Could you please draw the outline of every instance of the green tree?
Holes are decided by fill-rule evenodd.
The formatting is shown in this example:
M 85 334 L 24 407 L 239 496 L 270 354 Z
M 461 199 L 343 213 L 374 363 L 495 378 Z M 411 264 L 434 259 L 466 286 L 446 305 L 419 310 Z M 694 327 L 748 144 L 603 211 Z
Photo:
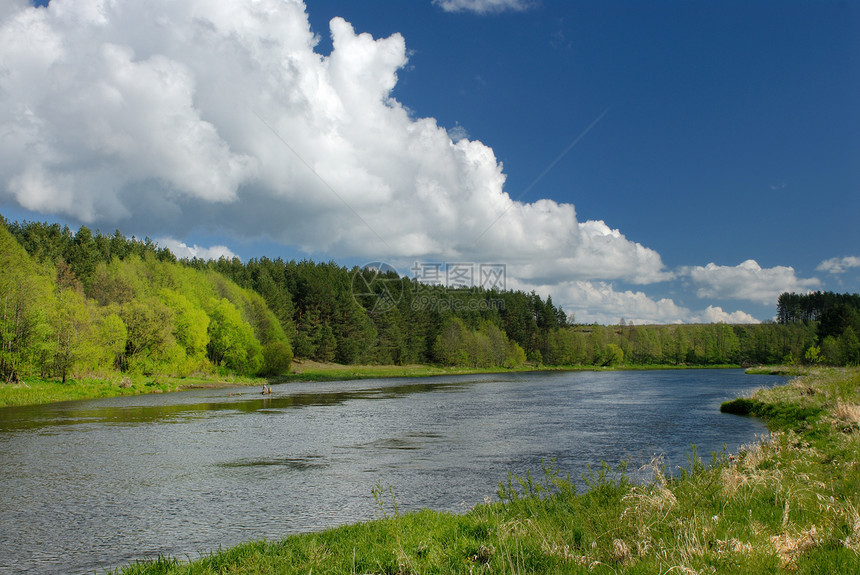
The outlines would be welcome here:
M 839 341 L 842 351 L 843 362 L 848 365 L 856 365 L 860 364 L 860 342 L 854 328 L 848 325 L 840 337 Z
M 96 266 L 100 260 L 100 253 L 97 246 L 90 229 L 85 226 L 81 226 L 75 235 L 73 240 L 68 246 L 65 255 L 66 260 L 76 276 L 87 284 Z
M 821 348 L 818 346 L 810 346 L 806 351 L 804 355 L 805 362 L 808 364 L 815 365 L 821 363 L 824 359 L 821 353 Z
M 222 298 L 210 314 L 208 354 L 211 361 L 217 365 L 222 365 L 240 373 L 249 374 L 257 373 L 263 366 L 262 349 L 249 324 L 243 320 L 238 309 L 226 298 Z
M 511 369 L 522 366 L 526 361 L 526 354 L 522 347 L 517 342 L 509 341 L 504 364 L 504 367 Z
M 289 372 L 293 356 L 292 350 L 286 342 L 274 340 L 262 347 L 263 361 L 263 367 L 260 374 L 266 376 L 277 376 Z
M 468 362 L 467 346 L 468 330 L 463 321 L 459 318 L 453 317 L 448 319 L 436 339 L 433 348 L 434 359 L 438 362 L 445 365 L 461 365 Z
M 508 354 L 508 345 L 509 341 L 503 330 L 489 320 L 484 320 L 481 324 L 478 332 L 486 338 L 486 366 L 501 366 L 505 364 L 506 357 Z
M 603 325 L 594 324 L 590 326 L 590 331 L 587 342 L 586 355 L 586 362 L 591 365 L 602 365 L 605 357 L 606 337 L 606 329 Z
M 168 289 L 164 289 L 160 291 L 160 299 L 171 311 L 173 318 L 173 328 L 172 332 L 175 340 L 181 347 L 188 358 L 201 358 L 205 353 L 209 340 L 208 329 L 210 319 L 203 309 L 194 306 L 189 299 L 182 294 Z
M 337 341 L 330 326 L 328 325 L 322 325 L 320 328 L 319 343 L 316 350 L 315 359 L 324 362 L 331 362 L 335 357 L 337 350 Z
M 42 372 L 47 370 L 52 354 L 48 310 L 52 309 L 53 288 L 51 279 L 44 269 L 36 265 L 4 225 L 0 225 L 0 381 L 15 382 L 35 370 Z
M 129 265 L 121 263 L 118 259 L 108 264 L 101 262 L 94 269 L 90 286 L 87 290 L 87 295 L 92 298 L 101 306 L 106 306 L 113 303 L 122 305 L 131 301 L 141 289 L 140 282 Z
M 101 350 L 102 355 L 97 364 L 103 365 L 110 369 L 116 368 L 121 370 L 125 363 L 125 351 L 128 338 L 128 331 L 124 322 L 120 316 L 116 313 L 112 311 L 103 315 L 98 323 L 97 349 Z
M 311 338 L 307 329 L 302 329 L 301 327 L 297 329 L 294 341 L 294 352 L 296 357 L 307 358 L 313 357 L 316 351 L 316 346 Z
M 124 361 L 122 366 L 124 370 L 140 371 L 144 373 L 151 373 L 155 368 L 155 362 L 163 358 L 175 342 L 172 335 L 173 327 L 173 315 L 168 307 L 158 299 L 153 297 L 134 300 L 120 307 L 119 314 L 127 328 L 127 337 Z
M 615 343 L 608 343 L 604 354 L 603 365 L 606 366 L 612 366 L 621 365 L 624 360 L 624 353 L 621 347 Z
M 91 327 L 91 318 L 82 294 L 70 288 L 59 289 L 55 300 L 56 306 L 52 319 L 52 329 L 56 342 L 53 363 L 55 373 L 66 383 L 68 372 L 73 369 L 76 363 L 84 359 L 86 352 L 91 351 L 87 348 Z

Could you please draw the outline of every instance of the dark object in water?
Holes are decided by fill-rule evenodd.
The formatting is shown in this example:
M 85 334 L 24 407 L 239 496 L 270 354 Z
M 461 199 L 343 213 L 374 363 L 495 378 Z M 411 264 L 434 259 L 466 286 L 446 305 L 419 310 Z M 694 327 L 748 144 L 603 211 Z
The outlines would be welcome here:
M 754 399 L 742 398 L 738 398 L 733 400 L 721 403 L 720 412 L 741 415 L 761 415 L 763 410 L 764 405 L 761 401 Z

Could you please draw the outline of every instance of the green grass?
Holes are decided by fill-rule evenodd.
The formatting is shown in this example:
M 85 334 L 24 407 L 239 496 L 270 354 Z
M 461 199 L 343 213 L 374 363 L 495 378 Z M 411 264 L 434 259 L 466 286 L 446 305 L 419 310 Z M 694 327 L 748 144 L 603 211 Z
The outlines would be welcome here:
M 294 361 L 290 373 L 271 379 L 272 382 L 307 381 L 334 381 L 356 379 L 365 379 L 403 377 L 421 377 L 445 375 L 457 375 L 481 373 L 494 373 L 516 371 L 531 371 L 537 369 L 535 365 L 525 366 L 511 370 L 503 368 L 483 368 L 449 367 L 425 364 L 403 365 L 347 365 L 332 363 L 323 363 L 310 360 Z
M 802 366 L 794 365 L 773 365 L 771 366 L 762 366 L 750 367 L 746 369 L 746 373 L 751 374 L 772 375 L 795 376 L 804 375 L 808 370 Z
M 548 465 L 540 478 L 510 476 L 499 488 L 498 501 L 479 505 L 464 515 L 429 511 L 398 515 L 395 495 L 380 487 L 373 492 L 379 506 L 378 520 L 269 542 L 253 542 L 211 554 L 190 563 L 166 557 L 125 567 L 117 572 L 126 575 L 150 574 L 383 573 L 519 573 L 860 573 L 860 368 L 816 370 L 781 387 L 758 391 L 749 401 L 766 418 L 772 434 L 731 454 L 715 455 L 708 466 L 691 453 L 688 469 L 667 479 L 658 459 L 650 465 L 652 482 L 635 486 L 628 481 L 623 470 L 604 466 L 584 476 L 578 485 Z
M 345 365 L 333 363 L 323 363 L 310 360 L 298 360 L 293 363 L 292 372 L 276 378 L 269 378 L 273 382 L 308 381 L 336 381 L 343 380 L 400 377 L 423 377 L 430 376 L 543 371 L 606 371 L 629 370 L 638 371 L 647 370 L 727 368 L 738 368 L 738 365 L 719 365 L 707 366 L 654 364 L 656 365 L 631 365 L 625 364 L 605 367 L 595 366 L 548 366 L 531 363 L 512 369 L 500 367 L 480 368 L 418 364 L 401 366 L 397 365 Z
M 256 378 L 229 376 L 224 377 L 212 376 L 200 376 L 184 378 L 170 377 L 161 377 L 127 376 L 118 374 L 105 378 L 93 378 L 71 379 L 65 383 L 55 380 L 28 378 L 23 383 L 11 384 L 0 384 L 0 407 L 32 405 L 56 402 L 153 393 L 162 393 L 192 388 L 240 385 L 261 385 L 265 380 Z

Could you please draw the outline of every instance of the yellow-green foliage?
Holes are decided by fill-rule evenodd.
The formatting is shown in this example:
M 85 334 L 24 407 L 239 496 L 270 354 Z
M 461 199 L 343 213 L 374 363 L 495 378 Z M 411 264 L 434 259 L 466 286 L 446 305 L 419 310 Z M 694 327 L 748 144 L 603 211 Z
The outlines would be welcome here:
M 209 336 L 210 357 L 218 364 L 226 366 L 240 372 L 255 373 L 262 367 L 262 348 L 254 336 L 249 324 L 243 320 L 237 308 L 227 298 L 222 298 L 210 313 Z
M 207 362 L 242 373 L 258 373 L 263 367 L 262 342 L 278 341 L 288 348 L 288 343 L 282 329 L 259 295 L 238 286 L 215 272 L 195 270 L 172 262 L 162 262 L 149 255 L 143 259 L 133 256 L 96 270 L 103 275 L 104 285 L 113 286 L 113 293 L 122 296 L 112 302 L 104 287 L 96 289 L 97 299 L 108 305 L 117 305 L 119 314 L 129 332 L 127 355 L 129 369 L 146 373 L 166 371 L 181 375 L 205 368 Z
M 208 342 L 208 330 L 210 319 L 203 309 L 195 305 L 183 294 L 168 288 L 162 288 L 159 292 L 159 297 L 172 312 L 174 320 L 174 328 L 173 332 L 176 342 L 182 349 L 189 359 L 202 359 L 205 355 Z
M 94 369 L 96 365 L 113 366 L 125 351 L 128 334 L 127 327 L 118 314 L 109 310 L 107 310 L 100 315 L 96 325 L 98 336 L 98 344 L 97 349 L 101 351 L 101 354 L 94 357 L 95 364 L 91 366 Z
M 440 363 L 444 365 L 486 368 L 493 366 L 518 367 L 524 363 L 526 359 L 524 350 L 515 342 L 510 342 L 504 331 L 490 321 L 482 321 L 477 330 L 470 330 L 461 318 L 453 317 L 446 321 L 433 346 L 434 358 Z
M 151 252 L 95 264 L 84 284 L 77 279 L 63 260 L 38 265 L 19 244 L 4 225 L 0 225 L 0 344 L 0 380 L 14 382 L 27 377 L 79 377 L 89 374 L 106 375 L 116 370 L 129 373 L 183 376 L 220 367 L 249 375 L 266 369 L 270 373 L 287 369 L 292 356 L 289 343 L 280 325 L 259 294 L 242 288 L 213 271 L 196 270 L 168 260 L 159 259 Z M 262 345 L 278 343 L 269 348 L 269 366 L 265 366 Z
M 0 226 L 0 382 L 15 381 L 32 373 L 34 363 L 45 360 L 53 355 L 53 340 L 51 336 L 50 315 L 54 309 L 53 288 L 49 271 L 33 262 L 4 226 Z

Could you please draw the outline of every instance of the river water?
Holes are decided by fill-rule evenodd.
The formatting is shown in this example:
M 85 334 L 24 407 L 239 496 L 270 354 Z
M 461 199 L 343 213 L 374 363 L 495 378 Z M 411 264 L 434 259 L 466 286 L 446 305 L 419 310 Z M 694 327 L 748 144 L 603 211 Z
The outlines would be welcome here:
M 557 467 L 578 479 L 588 466 L 627 461 L 632 472 L 658 454 L 665 455 L 668 471 L 686 464 L 692 443 L 707 463 L 710 452 L 735 449 L 767 431 L 759 420 L 718 413 L 720 402 L 761 386 L 782 383 L 782 377 L 745 375 L 740 369 L 672 371 L 524 373 L 275 385 L 271 395 L 262 396 L 256 388 L 207 389 L 168 394 L 61 403 L 37 407 L 0 409 L 0 573 L 92 573 L 161 554 L 187 558 L 252 539 L 276 539 L 289 534 L 371 519 L 380 511 L 371 489 L 384 486 L 386 511 L 391 512 L 390 486 L 401 512 L 423 508 L 461 512 L 491 496 L 508 473 L 541 473 L 541 461 L 556 460 Z

